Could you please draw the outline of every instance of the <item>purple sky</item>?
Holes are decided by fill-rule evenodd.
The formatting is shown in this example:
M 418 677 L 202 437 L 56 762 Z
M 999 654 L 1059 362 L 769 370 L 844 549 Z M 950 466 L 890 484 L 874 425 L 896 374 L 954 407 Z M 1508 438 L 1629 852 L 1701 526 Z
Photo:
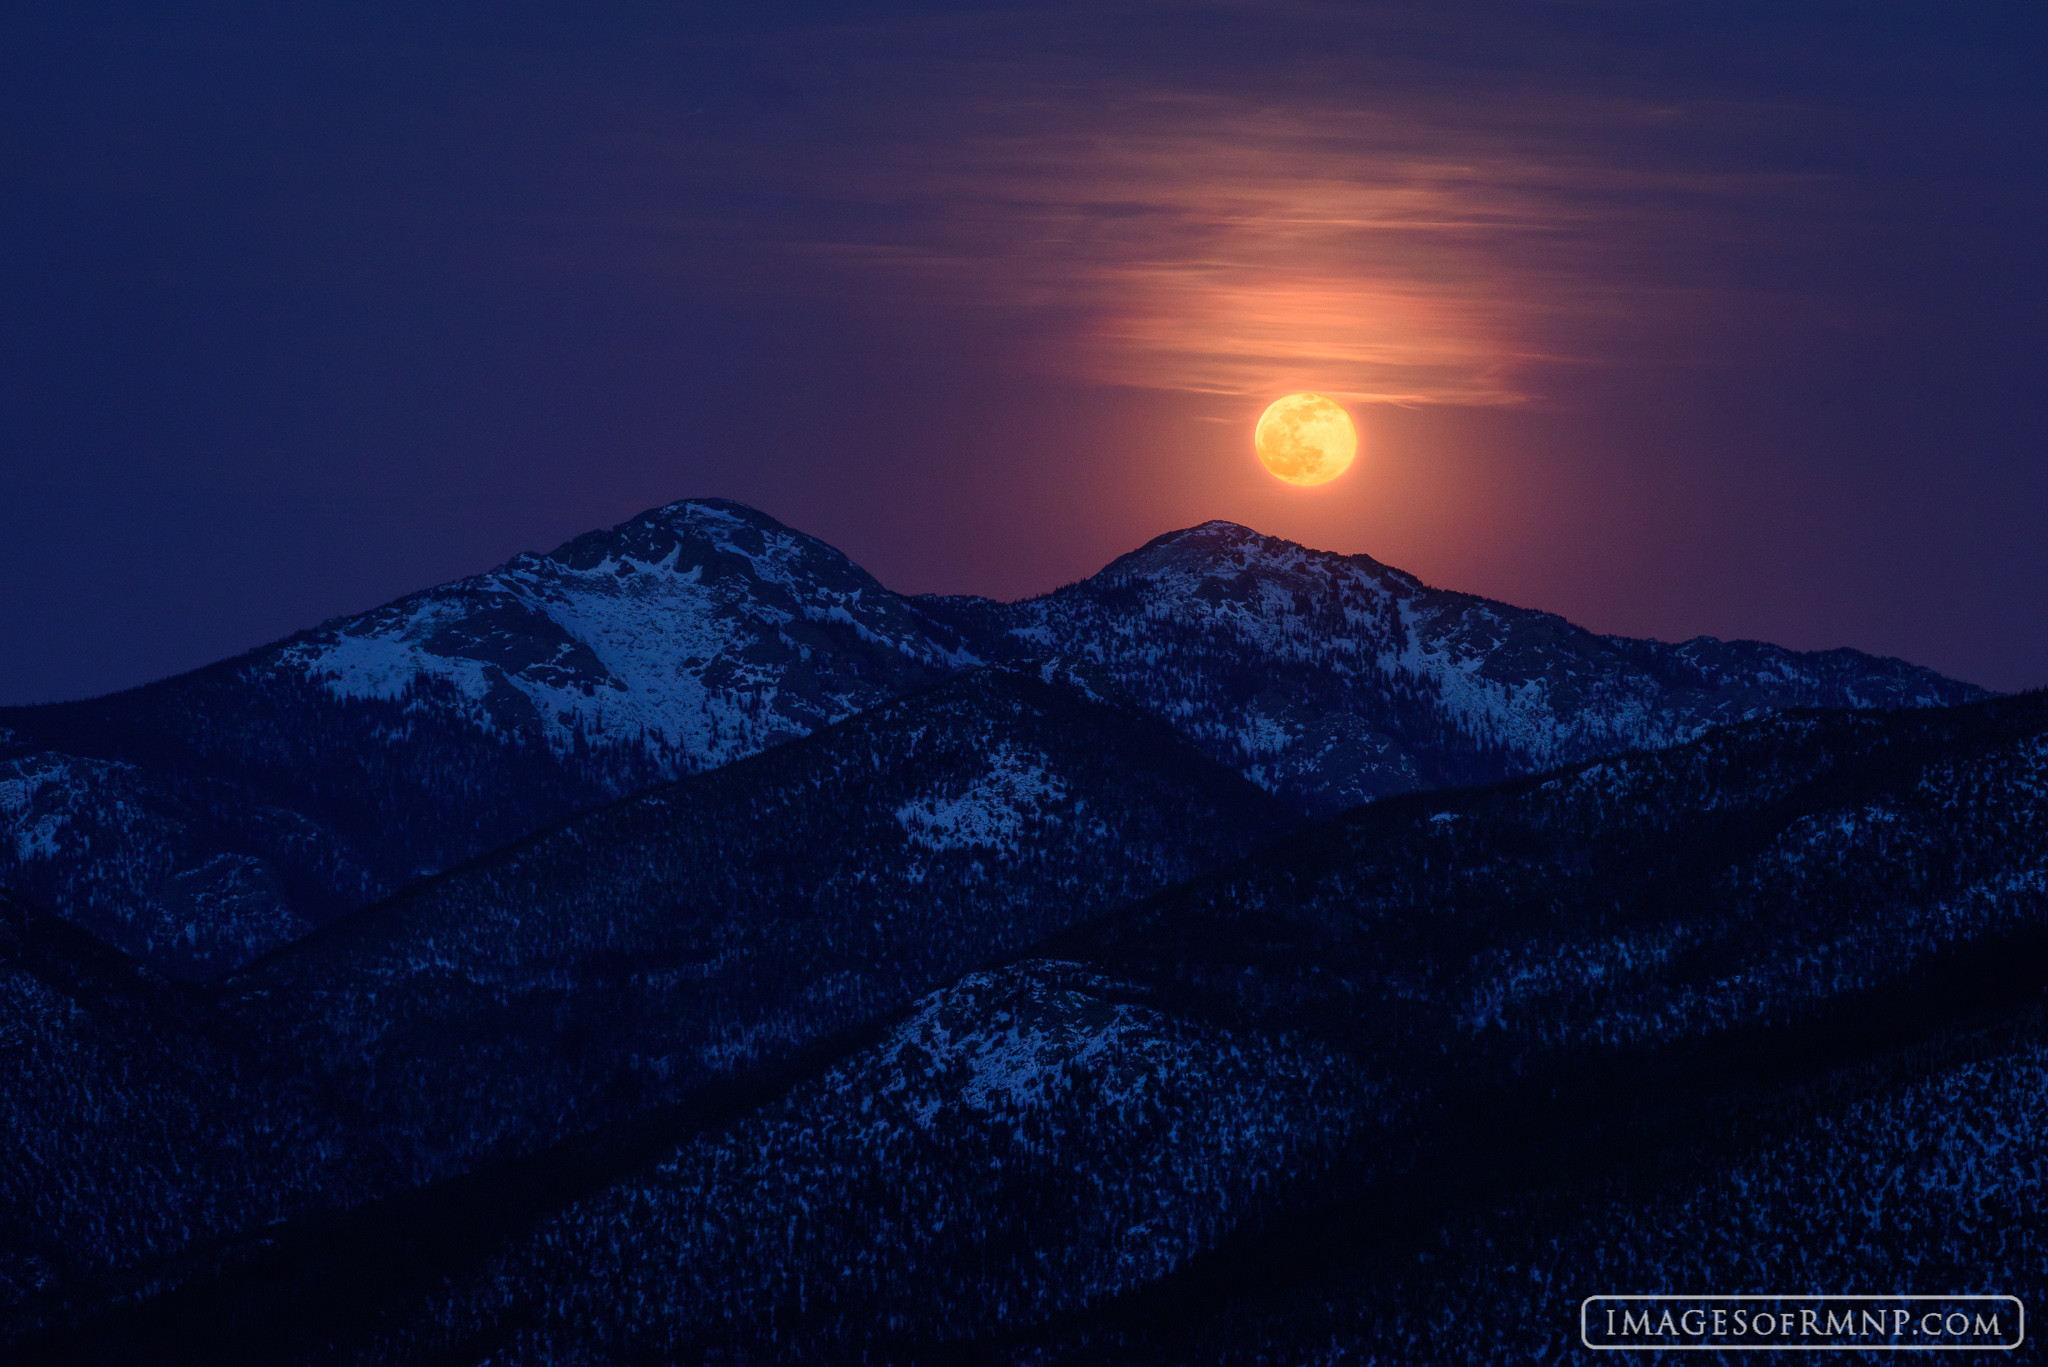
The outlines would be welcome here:
M 1439 584 L 1556 611 L 1597 630 L 1680 639 L 1701 633 L 1895 654 L 2000 689 L 2048 685 L 2048 202 L 2047 22 L 2038 5 L 1524 3 L 781 7 L 772 21 L 668 4 L 157 4 L 8 6 L 0 35 L 0 703 L 83 696 L 161 677 L 692 494 L 740 498 L 838 545 L 894 588 L 1022 596 L 1080 577 L 1160 531 L 1220 516 L 1332 550 L 1364 551 Z M 1280 486 L 1252 460 L 1251 424 L 1270 398 L 1301 388 L 1343 397 L 1364 439 L 1353 470 L 1319 490 Z

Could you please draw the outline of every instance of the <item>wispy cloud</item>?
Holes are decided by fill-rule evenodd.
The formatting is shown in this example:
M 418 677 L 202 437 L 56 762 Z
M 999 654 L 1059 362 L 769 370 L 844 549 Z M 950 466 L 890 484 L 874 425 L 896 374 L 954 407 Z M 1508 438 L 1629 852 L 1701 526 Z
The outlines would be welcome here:
M 1619 97 L 1504 82 L 1377 93 L 1365 79 L 1355 100 L 1319 92 L 1200 93 L 1141 78 L 933 58 L 948 78 L 871 98 L 843 128 L 808 119 L 766 124 L 741 143 L 730 123 L 613 150 L 642 171 L 658 168 L 645 205 L 654 248 L 615 253 L 629 268 L 728 277 L 735 288 L 884 297 L 892 310 L 983 317 L 955 336 L 1006 337 L 1022 364 L 1100 383 L 1242 397 L 1310 388 L 1362 403 L 1512 405 L 1540 396 L 1540 365 L 1635 358 L 1635 343 L 1653 331 L 1663 347 L 1693 318 L 1731 307 L 1730 283 L 1699 266 L 1746 223 L 1780 221 L 1754 207 L 1793 188 L 1786 177 L 1690 165 L 1657 142 L 1666 132 L 1761 117 L 1755 106 L 1677 109 Z
M 1439 161 L 1426 141 L 1362 116 L 1254 110 L 1206 100 L 1161 100 L 1131 112 L 1133 126 L 1088 137 L 1017 141 L 990 159 L 1009 173 L 973 185 L 984 203 L 1015 207 L 987 224 L 1011 234 L 1006 262 L 1025 289 L 1069 294 L 1090 319 L 1071 358 L 1086 375 L 1113 382 L 1231 394 L 1314 388 L 1364 401 L 1498 403 L 1517 401 L 1514 362 L 1532 346 L 1526 317 L 1497 249 L 1501 236 L 1548 231 L 1545 207 L 1469 162 Z
M 1524 401 L 1527 364 L 1574 355 L 1592 316 L 1616 308 L 1602 265 L 1620 259 L 1615 202 L 1641 218 L 1645 196 L 1701 186 L 1646 185 L 1581 158 L 1546 158 L 1495 134 L 1445 128 L 1376 112 L 1253 106 L 1223 99 L 1162 96 L 1126 101 L 1083 122 L 1066 109 L 1017 109 L 1015 130 L 921 147 L 916 159 L 879 168 L 871 161 L 840 190 L 906 206 L 885 232 L 805 245 L 864 260 L 890 277 L 982 307 L 1057 315 L 1067 321 L 1043 348 L 1039 363 L 1097 381 L 1236 396 L 1310 388 L 1369 403 L 1500 405 Z

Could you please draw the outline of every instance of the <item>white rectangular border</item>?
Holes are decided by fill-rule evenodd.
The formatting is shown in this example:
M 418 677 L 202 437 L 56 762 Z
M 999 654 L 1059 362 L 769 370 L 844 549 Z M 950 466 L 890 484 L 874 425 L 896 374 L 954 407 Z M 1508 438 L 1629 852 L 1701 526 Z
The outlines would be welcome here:
M 1925 1294 L 1843 1294 L 1839 1295 L 1747 1293 L 1649 1294 L 1588 1295 L 1581 1302 L 1581 1343 L 1588 1351 L 1637 1352 L 1707 1351 L 1718 1352 L 1765 1351 L 1804 1352 L 1966 1351 L 1973 1352 L 2014 1351 L 2025 1343 L 2025 1304 L 2016 1296 L 2001 1294 L 1967 1294 L 1947 1295 Z M 1594 1345 L 1587 1336 L 1587 1311 L 1594 1301 L 1774 1301 L 1781 1302 L 1814 1301 L 1972 1302 L 1991 1301 L 2010 1302 L 2018 1311 L 2019 1336 L 2013 1343 L 1994 1345 L 1803 1345 L 1781 1344 L 1732 1345 L 1718 1344 L 1671 1345 Z

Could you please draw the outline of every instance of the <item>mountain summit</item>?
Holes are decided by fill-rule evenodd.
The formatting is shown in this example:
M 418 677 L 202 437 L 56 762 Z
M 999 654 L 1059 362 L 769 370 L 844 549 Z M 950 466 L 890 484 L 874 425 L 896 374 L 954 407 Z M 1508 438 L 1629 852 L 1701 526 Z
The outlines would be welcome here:
M 1846 650 L 1804 654 L 1768 644 L 1699 638 L 1681 645 L 1596 635 L 1557 616 L 1429 586 L 1370 557 L 1312 550 L 1229 522 L 1213 521 L 1157 538 L 1084 581 L 1012 606 L 952 598 L 933 603 L 974 640 L 998 639 L 1077 654 L 1097 662 L 1141 705 L 1177 725 L 1213 756 L 1312 813 L 1322 815 L 1393 792 L 1487 781 L 1626 749 L 1665 746 L 1696 737 L 1708 727 L 1791 706 L 1879 708 L 1952 704 L 1986 697 L 1984 691 L 1909 664 Z
M 1407 790 L 1485 782 L 1615 751 L 1676 744 L 1714 725 L 1794 706 L 1890 708 L 1961 703 L 1986 694 L 1918 667 L 1845 650 L 1813 654 L 1705 637 L 1679 646 L 1594 635 L 1555 616 L 1432 587 L 1366 556 L 1320 552 L 1222 521 L 1160 536 L 1083 581 L 1025 602 L 893 594 L 835 549 L 738 502 L 687 500 L 186 675 L 92 701 L 0 710 L 0 884 L 173 973 L 211 977 L 405 885 L 586 809 L 679 776 L 727 764 L 987 663 L 1017 663 L 1168 723 L 1209 756 L 1312 815 Z
M 982 661 L 835 549 L 741 503 L 690 499 L 648 512 L 609 530 L 586 533 L 545 555 L 526 553 L 491 571 L 328 624 L 261 655 L 263 669 L 318 681 L 339 697 L 402 698 L 427 678 L 443 683 L 469 721 L 484 729 L 566 751 L 585 744 L 637 746 L 666 773 L 714 767 L 843 718 Z

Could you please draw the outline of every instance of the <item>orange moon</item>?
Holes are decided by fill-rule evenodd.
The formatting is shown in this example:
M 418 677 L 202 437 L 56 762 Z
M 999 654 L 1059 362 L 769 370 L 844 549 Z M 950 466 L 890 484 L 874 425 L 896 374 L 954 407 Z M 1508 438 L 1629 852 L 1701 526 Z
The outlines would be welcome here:
M 1347 411 L 1334 400 L 1316 393 L 1295 393 L 1276 400 L 1264 412 L 1255 427 L 1254 444 L 1258 458 L 1269 472 L 1285 482 L 1302 486 L 1321 485 L 1343 473 L 1354 461 L 1358 443 L 1357 431 Z

